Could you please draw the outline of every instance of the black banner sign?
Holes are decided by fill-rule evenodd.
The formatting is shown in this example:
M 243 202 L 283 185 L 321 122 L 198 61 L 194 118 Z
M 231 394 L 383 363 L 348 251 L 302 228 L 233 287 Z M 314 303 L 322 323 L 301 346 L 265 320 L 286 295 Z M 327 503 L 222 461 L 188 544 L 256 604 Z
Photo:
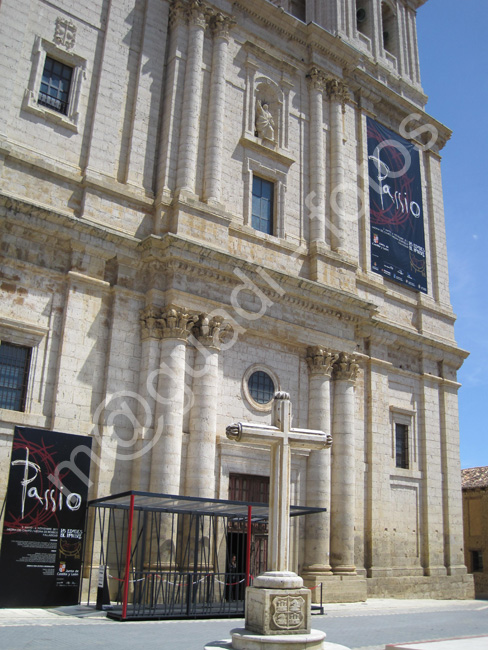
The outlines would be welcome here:
M 367 118 L 369 187 L 370 207 L 371 255 L 372 270 L 388 278 L 420 292 L 427 293 L 426 260 L 419 152 L 415 145 L 370 118 Z
M 15 427 L 6 500 L 0 560 L 0 607 L 39 607 L 77 604 L 79 600 L 84 530 L 90 461 L 91 438 L 38 429 Z

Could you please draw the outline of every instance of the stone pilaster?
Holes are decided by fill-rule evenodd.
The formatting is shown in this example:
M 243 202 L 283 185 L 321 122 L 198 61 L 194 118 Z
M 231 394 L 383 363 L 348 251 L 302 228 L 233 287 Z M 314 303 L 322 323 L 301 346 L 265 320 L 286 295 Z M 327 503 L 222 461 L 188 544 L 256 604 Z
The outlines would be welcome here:
M 325 159 L 326 161 L 323 122 L 323 98 L 326 82 L 324 73 L 314 66 L 308 74 L 310 102 L 310 130 L 309 134 L 310 146 L 310 203 L 307 207 L 309 211 L 310 223 L 310 242 L 325 242 L 325 223 L 326 215 L 325 202 L 326 182 Z
M 223 127 L 225 116 L 225 94 L 226 80 L 225 75 L 227 60 L 230 28 L 235 24 L 234 20 L 221 13 L 217 13 L 211 18 L 210 23 L 211 30 L 214 36 L 214 41 L 210 87 L 209 111 L 208 118 L 206 156 L 204 187 L 204 199 L 210 203 L 221 203 L 222 162 L 222 155 L 224 131 Z
M 324 575 L 331 575 L 329 556 L 330 522 L 331 456 L 330 447 L 322 450 L 311 451 L 307 465 L 307 506 L 327 508 L 327 512 L 307 516 L 306 521 L 304 578 L 306 586 L 316 586 Z M 312 429 L 320 430 L 330 435 L 330 381 L 334 362 L 338 356 L 326 349 L 317 347 L 307 349 L 307 362 L 309 369 L 309 393 L 308 426 Z
M 159 199 L 164 195 L 169 197 L 176 184 L 176 176 L 178 155 L 179 133 L 179 123 L 176 119 L 181 99 L 179 89 L 184 74 L 185 62 L 181 55 L 181 43 L 186 39 L 187 26 L 186 3 L 182 0 L 173 0 L 169 14 L 169 35 L 167 59 L 164 87 L 163 116 L 161 127 L 161 137 L 159 147 L 159 158 L 157 184 L 157 195 Z
M 345 174 L 344 133 L 343 114 L 346 102 L 349 98 L 349 94 L 344 83 L 335 79 L 328 79 L 327 84 L 327 92 L 330 102 L 330 132 L 331 166 L 330 191 L 331 200 L 329 230 L 330 228 L 330 245 L 333 250 L 340 251 L 344 248 L 345 210 L 344 206 Z
M 332 570 L 335 574 L 344 575 L 354 575 L 356 572 L 354 556 L 355 486 L 355 452 L 354 419 L 354 386 L 359 367 L 354 356 L 341 352 L 334 364 L 334 402 L 332 431 L 333 441 L 331 479 L 332 484 L 331 505 L 331 530 L 330 553 Z
M 219 378 L 218 373 L 218 367 L 220 344 L 226 328 L 222 326 L 222 320 L 216 317 L 210 320 L 205 314 L 201 314 L 193 329 L 193 336 L 195 337 L 196 353 L 193 372 L 192 397 L 192 405 L 190 413 L 190 434 L 187 453 L 186 482 L 186 495 L 191 496 L 209 498 L 215 498 L 215 470 L 216 428 Z
M 177 190 L 194 195 L 195 191 L 197 160 L 199 128 L 202 88 L 202 72 L 204 37 L 207 20 L 207 7 L 199 0 L 192 0 L 189 4 L 189 27 L 188 50 L 186 66 L 181 121 L 181 134 L 179 148 L 177 179 Z
M 176 306 L 167 307 L 156 321 L 160 332 L 160 365 L 158 371 L 155 423 L 154 435 L 159 437 L 152 449 L 150 480 L 149 488 L 151 492 L 174 494 L 180 493 L 180 483 L 183 417 L 185 397 L 185 356 L 187 339 L 197 318 Z

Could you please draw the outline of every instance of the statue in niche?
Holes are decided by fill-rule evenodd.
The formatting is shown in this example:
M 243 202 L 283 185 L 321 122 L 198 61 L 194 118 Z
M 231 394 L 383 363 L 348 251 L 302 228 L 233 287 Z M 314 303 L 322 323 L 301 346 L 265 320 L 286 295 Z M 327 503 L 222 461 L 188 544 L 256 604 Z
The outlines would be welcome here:
M 267 102 L 256 99 L 256 112 L 255 123 L 257 136 L 267 140 L 274 141 L 275 137 L 273 116 L 269 110 L 269 106 Z

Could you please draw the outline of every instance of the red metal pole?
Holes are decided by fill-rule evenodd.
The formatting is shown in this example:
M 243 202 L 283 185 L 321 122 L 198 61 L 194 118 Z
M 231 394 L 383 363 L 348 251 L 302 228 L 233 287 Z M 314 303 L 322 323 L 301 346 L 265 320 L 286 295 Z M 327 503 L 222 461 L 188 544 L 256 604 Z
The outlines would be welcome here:
M 134 509 L 134 495 L 131 495 L 130 500 L 128 527 L 128 534 L 126 556 L 126 558 L 123 598 L 122 611 L 122 619 L 126 620 L 128 597 L 130 570 L 131 551 L 132 541 L 132 533 Z
M 249 505 L 248 508 L 247 536 L 246 562 L 246 587 L 248 587 L 250 583 L 250 567 L 251 549 L 252 519 L 252 506 Z

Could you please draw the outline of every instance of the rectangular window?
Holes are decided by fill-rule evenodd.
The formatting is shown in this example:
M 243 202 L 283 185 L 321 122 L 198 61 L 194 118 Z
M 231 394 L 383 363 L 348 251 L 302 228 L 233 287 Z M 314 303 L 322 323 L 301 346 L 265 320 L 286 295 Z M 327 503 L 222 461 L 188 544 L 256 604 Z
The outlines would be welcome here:
M 2 341 L 0 344 L 0 408 L 18 411 L 24 411 L 31 354 L 31 348 L 7 343 Z
M 306 13 L 305 0 L 290 0 L 290 13 L 301 21 L 305 22 L 306 18 Z
M 241 501 L 259 503 L 268 503 L 269 499 L 269 477 L 261 476 L 238 474 L 229 474 L 229 499 L 235 501 Z
M 472 569 L 473 572 L 482 572 L 483 570 L 483 558 L 482 553 L 483 552 L 475 550 L 477 551 L 471 551 Z
M 46 56 L 38 98 L 38 104 L 45 106 L 66 116 L 68 112 L 68 107 L 69 95 L 73 70 L 72 67 L 66 65 L 48 56 Z
M 269 234 L 273 234 L 273 221 L 274 199 L 274 183 L 263 179 L 257 176 L 253 175 L 252 194 L 252 227 L 257 230 Z
M 395 426 L 395 440 L 396 462 L 396 467 L 407 469 L 409 468 L 409 459 L 408 432 L 408 425 L 396 423 Z

